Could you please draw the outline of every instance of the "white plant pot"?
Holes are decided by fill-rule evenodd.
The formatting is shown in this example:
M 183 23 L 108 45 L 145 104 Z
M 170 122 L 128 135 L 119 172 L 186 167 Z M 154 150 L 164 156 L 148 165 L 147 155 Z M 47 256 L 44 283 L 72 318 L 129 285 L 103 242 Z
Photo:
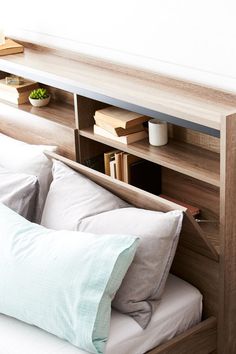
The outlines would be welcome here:
M 32 105 L 36 107 L 42 107 L 47 105 L 50 101 L 50 97 L 51 99 L 50 95 L 49 97 L 42 99 L 33 99 L 29 97 L 29 100 Z

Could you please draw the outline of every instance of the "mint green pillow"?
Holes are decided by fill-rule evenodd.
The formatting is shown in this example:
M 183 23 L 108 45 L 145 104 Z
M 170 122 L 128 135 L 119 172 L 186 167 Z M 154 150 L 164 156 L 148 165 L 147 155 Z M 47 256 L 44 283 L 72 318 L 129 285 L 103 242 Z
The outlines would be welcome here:
M 133 259 L 137 246 L 138 239 L 134 236 L 124 235 L 102 235 L 98 238 L 95 234 L 70 231 L 53 231 L 28 221 L 7 207 L 0 203 L 0 312 L 41 328 L 71 342 L 75 346 L 93 353 L 104 353 L 109 330 L 111 307 L 111 302 L 127 270 Z

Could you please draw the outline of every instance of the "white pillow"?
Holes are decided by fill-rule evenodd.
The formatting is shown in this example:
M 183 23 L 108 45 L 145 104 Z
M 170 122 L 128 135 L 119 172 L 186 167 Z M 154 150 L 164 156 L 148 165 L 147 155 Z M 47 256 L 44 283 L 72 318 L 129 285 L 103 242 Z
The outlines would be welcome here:
M 54 160 L 52 169 L 53 179 L 47 197 L 42 217 L 41 224 L 46 227 L 57 230 L 63 229 L 72 230 L 78 230 L 78 225 L 82 219 L 94 215 L 110 210 L 116 209 L 129 206 L 127 203 L 116 196 L 79 173 L 73 170 L 61 162 Z
M 36 212 L 35 221 L 40 222 L 41 217 L 46 197 L 52 177 L 51 174 L 51 168 L 52 164 L 51 160 L 47 158 L 43 152 L 46 150 L 53 151 L 57 150 L 55 146 L 41 145 L 36 145 L 28 144 L 18 140 L 9 137 L 5 135 L 0 133 L 0 164 L 4 167 L 14 172 L 24 173 L 37 176 L 39 183 L 39 192 L 37 205 Z
M 13 210 L 19 214 L 30 220 L 32 219 L 34 209 L 37 195 L 38 195 L 38 181 L 36 176 L 29 175 L 21 173 L 14 173 L 0 166 L 0 201 Z

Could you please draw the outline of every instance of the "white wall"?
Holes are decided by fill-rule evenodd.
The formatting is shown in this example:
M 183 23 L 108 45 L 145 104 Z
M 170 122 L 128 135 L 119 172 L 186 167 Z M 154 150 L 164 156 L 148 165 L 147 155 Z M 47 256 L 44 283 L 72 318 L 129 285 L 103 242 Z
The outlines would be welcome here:
M 2 16 L 6 34 L 39 43 L 57 46 L 83 52 L 116 61 L 146 68 L 162 73 L 230 91 L 236 92 L 236 0 L 120 0 L 116 1 L 108 0 L 83 0 L 49 1 L 43 0 L 35 2 L 27 0 L 1 0 L 5 3 L 0 5 L 0 16 L 7 13 L 11 16 Z M 6 18 L 11 18 L 11 22 L 6 23 Z

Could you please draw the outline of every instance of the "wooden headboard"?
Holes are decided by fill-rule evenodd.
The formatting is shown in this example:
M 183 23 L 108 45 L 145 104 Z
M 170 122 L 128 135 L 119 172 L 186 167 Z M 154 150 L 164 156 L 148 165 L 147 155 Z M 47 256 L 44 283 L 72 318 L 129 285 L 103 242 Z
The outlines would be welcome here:
M 61 156 L 50 154 L 53 158 L 59 159 L 134 205 L 143 208 L 166 211 L 180 208 L 185 214 L 182 233 L 172 268 L 173 273 L 193 284 L 202 292 L 204 299 L 204 318 L 213 315 L 218 319 L 219 336 L 218 349 L 220 354 L 236 353 L 236 290 L 236 220 L 235 215 L 236 183 L 236 97 L 231 94 L 128 67 L 124 67 L 73 53 L 50 49 L 25 43 L 25 53 L 0 58 L 0 76 L 10 73 L 22 76 L 40 83 L 48 88 L 54 97 L 49 107 L 42 110 L 33 108 L 28 104 L 17 106 L 0 100 L 0 132 L 29 143 L 57 145 Z M 197 222 L 185 208 L 89 169 L 83 166 L 88 159 L 112 149 L 118 149 L 160 165 L 162 178 L 161 185 L 163 194 L 197 207 L 201 210 L 201 223 Z M 169 143 L 161 148 L 151 147 L 145 139 L 129 145 L 125 145 L 103 137 L 96 136 L 93 132 L 94 111 L 107 105 L 113 105 L 169 122 Z
M 208 240 L 204 236 L 194 219 L 187 209 L 179 205 L 130 185 L 116 179 L 110 177 L 57 154 L 50 152 L 45 152 L 48 157 L 59 160 L 68 166 L 89 178 L 98 184 L 125 200 L 129 203 L 139 208 L 165 212 L 173 210 L 181 210 L 184 214 L 183 224 L 179 244 L 172 269 L 173 273 L 193 284 L 203 293 L 204 299 L 204 311 L 203 313 L 205 318 L 211 315 L 217 315 L 217 303 L 218 265 L 217 261 L 218 257 Z

